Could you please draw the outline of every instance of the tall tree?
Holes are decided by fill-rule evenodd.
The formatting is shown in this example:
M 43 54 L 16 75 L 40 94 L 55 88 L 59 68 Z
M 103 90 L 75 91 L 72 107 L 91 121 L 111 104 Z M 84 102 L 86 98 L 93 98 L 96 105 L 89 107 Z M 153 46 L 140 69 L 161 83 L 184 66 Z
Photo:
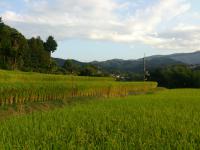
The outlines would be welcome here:
M 43 69 L 41 68 L 46 69 L 48 67 L 50 60 L 49 54 L 47 53 L 50 53 L 46 51 L 44 47 L 44 42 L 40 39 L 42 38 L 38 37 L 36 38 L 31 38 L 28 42 L 30 50 L 31 56 L 31 66 L 35 69 L 33 70 Z
M 15 29 L 10 27 L 3 23 L 1 16 L 0 19 L 0 68 L 7 69 L 18 69 L 27 71 L 48 72 L 53 69 L 51 67 L 57 65 L 53 63 L 50 56 L 51 52 L 55 51 L 57 47 L 57 43 L 56 42 L 52 36 L 49 36 L 46 42 L 43 41 L 40 37 L 34 38 L 32 38 L 28 40 L 20 33 Z
M 47 40 L 44 44 L 45 50 L 49 52 L 50 54 L 54 52 L 57 48 L 57 42 L 55 41 L 53 36 L 49 36 L 47 39 Z

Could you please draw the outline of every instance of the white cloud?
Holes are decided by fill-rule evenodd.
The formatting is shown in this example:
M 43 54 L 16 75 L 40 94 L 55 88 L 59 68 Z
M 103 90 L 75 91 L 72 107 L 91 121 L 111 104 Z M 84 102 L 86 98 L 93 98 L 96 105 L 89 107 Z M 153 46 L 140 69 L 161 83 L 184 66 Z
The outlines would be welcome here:
M 157 36 L 161 39 L 163 39 L 163 41 L 159 43 L 159 47 L 163 49 L 174 49 L 187 51 L 196 50 L 200 50 L 200 25 L 194 25 L 180 24 L 176 27 L 167 32 L 161 33 Z
M 24 0 L 27 8 L 26 10 L 20 12 L 10 11 L 3 12 L 3 17 L 6 22 L 16 27 L 29 37 L 35 35 L 40 35 L 44 38 L 51 34 L 55 36 L 59 39 L 72 38 L 85 38 L 99 40 L 109 40 L 117 42 L 126 42 L 130 43 L 139 42 L 163 49 L 190 49 L 192 50 L 200 48 L 200 41 L 191 38 L 199 38 L 199 27 L 196 25 L 191 26 L 187 25 L 180 25 L 174 28 L 166 27 L 164 32 L 159 28 L 176 20 L 179 16 L 183 16 L 191 7 L 190 3 L 186 0 L 160 0 L 147 6 L 137 7 L 140 5 L 145 3 L 140 1 L 125 1 L 120 3 L 113 0 L 55 0 L 50 2 L 47 0 Z M 179 24 L 179 22 L 175 22 L 175 24 Z M 133 9 L 137 9 L 134 12 Z

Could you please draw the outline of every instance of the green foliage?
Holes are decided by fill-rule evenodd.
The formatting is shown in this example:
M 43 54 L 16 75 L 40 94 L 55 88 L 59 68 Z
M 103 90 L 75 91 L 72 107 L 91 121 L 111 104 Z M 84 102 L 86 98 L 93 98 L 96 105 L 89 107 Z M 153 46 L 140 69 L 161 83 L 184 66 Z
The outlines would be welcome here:
M 40 37 L 34 38 L 32 38 L 28 40 L 20 33 L 16 30 L 6 25 L 1 21 L 0 22 L 0 68 L 14 70 L 34 71 L 41 72 L 51 72 L 51 65 L 52 67 L 50 53 L 55 51 L 57 47 L 57 43 L 56 42 L 52 36 L 49 36 L 49 37 L 45 43 L 42 41 Z
M 22 35 L 16 31 L 16 30 L 9 27 L 3 24 L 1 28 L 0 29 L 0 51 L 1 65 L 0 67 L 7 69 L 16 69 L 21 68 L 22 64 L 23 66 L 23 62 L 22 58 L 25 50 L 26 50 L 27 46 L 27 42 L 23 35 Z
M 73 74 L 78 74 L 80 70 L 81 66 L 79 66 L 79 65 L 74 63 L 73 60 L 66 60 L 63 66 L 63 67 L 68 73 Z
M 98 77 L 111 76 L 108 74 L 106 74 L 106 72 L 99 68 L 94 65 L 93 65 L 89 63 L 81 63 L 77 61 L 68 59 L 68 60 L 65 61 L 63 66 L 62 67 L 66 72 L 68 74 L 72 74 L 82 76 L 94 76 Z
M 98 71 L 97 67 L 96 67 L 92 65 L 87 65 L 83 67 L 80 72 L 80 76 L 97 76 L 98 72 Z
M 170 88 L 190 88 L 194 87 L 195 88 L 199 88 L 200 86 L 200 76 L 199 71 L 197 71 L 193 70 L 186 66 L 182 65 L 178 65 L 174 66 L 171 66 L 159 69 L 155 69 L 157 70 L 151 72 L 151 76 L 150 80 L 153 81 L 157 81 L 160 86 L 164 86 Z
M 86 103 L 77 103 L 66 107 L 62 109 L 58 109 L 48 112 L 39 112 L 28 114 L 30 115 L 16 116 L 0 122 L 0 149 L 116 149 L 200 149 L 200 126 L 199 128 L 200 120 L 199 116 L 200 108 L 200 90 L 186 89 L 184 90 L 167 90 L 154 94 L 133 96 L 126 98 L 113 98 L 108 100 L 102 99 L 97 100 L 93 99 Z
M 36 38 L 32 38 L 29 40 L 28 41 L 30 52 L 29 58 L 30 57 L 29 67 L 30 65 L 32 69 L 33 67 L 33 71 L 42 70 L 40 69 L 48 70 L 48 66 L 50 65 L 50 59 L 51 59 L 49 55 L 49 52 L 46 51 L 44 47 L 44 42 L 40 39 L 42 38 L 38 37 Z
M 57 43 L 54 39 L 53 36 L 49 36 L 47 40 L 44 44 L 45 50 L 49 52 L 49 53 L 54 52 L 57 48 Z

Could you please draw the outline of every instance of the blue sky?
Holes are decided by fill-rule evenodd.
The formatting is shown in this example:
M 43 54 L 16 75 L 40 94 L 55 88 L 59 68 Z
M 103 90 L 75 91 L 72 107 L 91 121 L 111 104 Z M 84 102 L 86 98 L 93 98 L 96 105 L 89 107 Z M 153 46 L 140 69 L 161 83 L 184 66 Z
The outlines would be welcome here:
M 76 59 L 82 61 L 105 60 L 117 58 L 120 59 L 134 59 L 143 57 L 144 53 L 147 55 L 155 55 L 185 52 L 191 52 L 200 50 L 200 4 L 199 0 L 153 0 L 155 1 L 144 0 L 66 0 L 0 0 L 0 14 L 3 18 L 4 22 L 11 26 L 16 28 L 28 38 L 39 35 L 45 40 L 48 35 L 53 35 L 57 40 L 59 45 L 58 49 L 53 55 L 54 57 Z

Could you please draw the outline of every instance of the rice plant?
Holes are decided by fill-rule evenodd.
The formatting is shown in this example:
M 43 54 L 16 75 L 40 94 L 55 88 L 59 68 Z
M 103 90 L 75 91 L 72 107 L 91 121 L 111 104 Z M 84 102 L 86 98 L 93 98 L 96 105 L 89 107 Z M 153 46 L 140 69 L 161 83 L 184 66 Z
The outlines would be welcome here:
M 107 97 L 126 96 L 133 92 L 144 91 L 148 91 L 157 87 L 157 83 L 151 82 L 117 82 L 112 78 L 107 78 L 85 77 L 80 77 L 74 76 L 72 82 L 72 76 L 56 75 L 49 75 L 34 73 L 11 72 L 7 71 L 0 71 L 0 105 L 4 105 L 21 104 L 31 102 L 49 101 L 62 100 L 66 100 L 72 97 L 86 97 L 84 96 L 93 97 Z
M 75 103 L 75 105 L 69 105 L 64 108 L 60 108 L 49 112 L 37 112 L 27 115 L 17 116 L 4 120 L 0 122 L 0 149 L 82 149 L 164 149 L 200 149 L 200 95 L 200 91 L 191 89 L 184 89 L 180 90 L 166 90 L 152 94 L 132 96 L 122 98 L 96 99 L 95 98 L 85 103 Z

